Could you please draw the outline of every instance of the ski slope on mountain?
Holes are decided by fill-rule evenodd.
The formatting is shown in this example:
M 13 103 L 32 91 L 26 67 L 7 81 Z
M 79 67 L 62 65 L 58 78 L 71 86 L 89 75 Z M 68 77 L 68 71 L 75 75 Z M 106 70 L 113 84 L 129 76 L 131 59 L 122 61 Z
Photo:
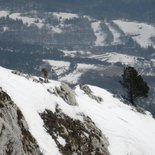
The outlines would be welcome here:
M 121 39 L 120 41 L 121 35 L 110 23 L 104 23 L 107 25 L 113 36 L 113 40 L 112 44 L 114 45 L 121 44 Z
M 28 124 L 31 133 L 34 137 L 38 143 L 44 155 L 57 155 L 61 154 L 58 149 L 54 141 L 46 131 L 43 125 L 43 121 L 38 113 L 46 111 L 44 109 L 48 109 L 54 112 L 56 104 L 58 104 L 64 113 L 74 119 L 81 119 L 79 113 L 83 113 L 91 118 L 97 126 L 107 138 L 109 142 L 109 151 L 111 155 L 151 155 L 155 154 L 155 121 L 152 117 L 147 111 L 146 115 L 136 112 L 133 107 L 124 104 L 116 98 L 114 98 L 112 94 L 103 89 L 93 86 L 89 86 L 92 91 L 94 95 L 102 97 L 103 101 L 99 103 L 92 99 L 86 94 L 81 90 L 79 86 L 75 87 L 76 98 L 78 105 L 76 106 L 68 105 L 64 100 L 59 97 L 49 93 L 47 89 L 53 90 L 55 86 L 59 87 L 61 85 L 60 82 L 54 81 L 52 80 L 48 83 L 37 83 L 34 79 L 38 79 L 38 77 L 25 78 L 25 74 L 19 75 L 13 74 L 10 70 L 0 67 L 0 87 L 9 94 L 12 99 L 22 112 Z M 66 144 L 61 137 L 59 139 L 61 143 Z
M 114 24 L 115 23 L 123 30 L 125 34 L 130 36 L 140 45 L 142 46 L 140 47 L 147 47 L 151 45 L 154 47 L 155 47 L 155 44 L 151 41 L 151 37 L 155 37 L 155 27 L 151 25 L 144 23 L 134 22 L 130 21 L 118 20 L 114 20 Z
M 103 46 L 104 44 L 105 36 L 102 31 L 101 26 L 101 21 L 96 21 L 91 23 L 92 30 L 93 30 L 96 37 L 95 45 L 98 46 Z

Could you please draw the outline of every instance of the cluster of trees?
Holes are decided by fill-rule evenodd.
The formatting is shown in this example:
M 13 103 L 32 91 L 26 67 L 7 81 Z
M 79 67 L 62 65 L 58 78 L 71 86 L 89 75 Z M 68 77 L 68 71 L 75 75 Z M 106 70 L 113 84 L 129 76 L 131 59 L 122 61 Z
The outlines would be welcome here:
M 137 74 L 139 73 L 132 67 L 128 66 L 126 67 L 125 67 L 123 72 L 122 79 L 121 83 L 123 87 L 127 90 L 127 98 L 126 98 L 132 105 L 136 106 L 136 99 L 140 98 L 141 97 L 146 97 L 148 96 L 149 88 L 147 84 L 143 79 L 141 75 Z

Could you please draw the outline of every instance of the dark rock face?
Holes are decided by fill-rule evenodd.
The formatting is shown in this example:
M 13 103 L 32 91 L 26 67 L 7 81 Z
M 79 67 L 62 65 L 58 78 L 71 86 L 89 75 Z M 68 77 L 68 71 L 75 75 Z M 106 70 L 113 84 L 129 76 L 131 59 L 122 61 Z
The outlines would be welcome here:
M 63 155 L 109 155 L 109 152 L 107 148 L 108 146 L 108 142 L 107 140 L 102 133 L 95 125 L 93 121 L 88 117 L 87 117 L 82 114 L 81 115 L 83 119 L 83 123 L 79 120 L 75 120 L 71 118 L 62 112 L 57 105 L 55 112 L 49 111 L 51 110 L 46 110 L 45 112 L 40 114 L 42 118 L 44 121 L 44 125 L 47 131 L 52 137 L 55 141 L 60 151 Z M 62 143 L 60 139 L 63 139 L 64 142 Z
M 28 127 L 26 122 L 24 118 L 22 113 L 7 94 L 1 90 L 0 91 L 0 154 L 3 155 L 41 155 L 41 153 L 35 139 L 34 139 L 29 131 L 28 132 Z

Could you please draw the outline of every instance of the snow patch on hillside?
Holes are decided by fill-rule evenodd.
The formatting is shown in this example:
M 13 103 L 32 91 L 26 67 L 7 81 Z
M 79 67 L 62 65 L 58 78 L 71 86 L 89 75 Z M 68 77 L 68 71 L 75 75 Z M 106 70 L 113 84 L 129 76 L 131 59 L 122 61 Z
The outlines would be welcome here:
M 42 28 L 44 24 L 43 24 L 42 20 L 38 18 L 34 18 L 25 16 L 22 16 L 21 13 L 13 13 L 9 15 L 10 18 L 15 20 L 18 19 L 22 20 L 24 24 L 28 24 L 29 27 L 31 24 L 36 24 L 34 25 L 38 26 L 38 28 Z
M 92 69 L 96 69 L 95 65 L 87 64 L 82 64 L 78 63 L 76 69 L 71 73 L 70 73 L 67 75 L 59 79 L 62 81 L 68 82 L 72 84 L 76 84 L 80 78 L 82 74 L 83 74 L 88 71 Z
M 81 56 L 79 57 L 84 56 L 92 53 L 88 51 L 72 50 L 73 51 L 67 50 L 63 50 L 61 51 L 65 54 L 64 55 L 68 57 L 69 56 L 70 57 L 72 57 Z
M 52 26 L 51 28 L 53 32 L 58 33 L 62 33 L 62 29 L 61 29 L 58 27 L 56 27 Z
M 56 73 L 58 76 L 59 76 L 67 71 L 68 71 L 70 64 L 70 62 L 64 61 L 49 60 L 44 60 L 42 61 L 47 63 L 51 66 L 51 70 L 52 68 Z
M 101 23 L 101 21 L 94 21 L 96 22 L 92 22 L 91 25 L 92 28 L 96 37 L 95 45 L 98 46 L 103 46 L 104 44 L 105 37 L 103 33 L 100 25 Z
M 3 30 L 4 32 L 10 29 L 8 28 L 10 27 L 5 26 L 4 25 Z
M 155 27 L 151 25 L 144 23 L 133 22 L 129 21 L 119 20 L 114 20 L 113 22 L 115 23 L 123 30 L 126 35 L 130 35 L 137 43 L 143 47 L 148 47 L 149 45 L 153 45 L 155 48 L 155 44 L 151 42 L 151 37 L 155 37 Z
M 108 27 L 111 32 L 112 32 L 113 36 L 113 40 L 112 44 L 114 45 L 121 44 L 121 40 L 120 39 L 121 35 L 113 26 L 112 27 L 110 23 L 105 23 Z
M 3 17 L 7 17 L 9 15 L 9 11 L 0 11 L 0 18 Z
M 58 18 L 58 19 L 62 21 L 68 19 L 78 18 L 79 16 L 76 14 L 71 13 L 59 12 L 55 12 L 52 14 Z
M 137 61 L 138 57 L 128 55 L 124 54 L 121 54 L 113 52 L 112 53 L 108 53 L 97 55 L 91 55 L 90 58 L 92 58 L 97 59 L 102 61 L 106 61 L 110 63 L 115 63 L 119 62 L 126 65 L 130 65 L 128 64 L 133 65 L 137 63 Z

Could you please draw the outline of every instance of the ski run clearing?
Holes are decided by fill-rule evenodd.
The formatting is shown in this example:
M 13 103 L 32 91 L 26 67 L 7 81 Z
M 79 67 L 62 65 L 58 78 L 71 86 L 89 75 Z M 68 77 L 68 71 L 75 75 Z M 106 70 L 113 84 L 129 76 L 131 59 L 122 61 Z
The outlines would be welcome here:
M 102 31 L 101 26 L 101 21 L 95 21 L 97 22 L 92 22 L 91 25 L 92 28 L 96 37 L 95 45 L 98 46 L 103 46 L 104 44 L 105 36 Z
M 37 141 L 44 155 L 61 155 L 53 139 L 47 133 L 43 125 L 43 121 L 39 115 L 39 113 L 45 111 L 43 110 L 48 109 L 54 112 L 56 104 L 58 104 L 64 113 L 68 115 L 74 119 L 82 119 L 77 113 L 83 113 L 87 116 L 89 116 L 108 139 L 109 143 L 109 150 L 112 155 L 151 155 L 155 154 L 155 121 L 149 113 L 145 115 L 137 112 L 135 112 L 134 108 L 124 104 L 116 98 L 114 98 L 112 94 L 103 89 L 94 86 L 90 86 L 90 87 L 94 94 L 103 98 L 103 102 L 100 104 L 90 98 L 77 86 L 75 89 L 78 106 L 73 106 L 69 105 L 59 97 L 51 94 L 46 90 L 49 88 L 51 89 L 61 85 L 59 82 L 51 80 L 49 84 L 43 83 L 44 84 L 33 82 L 31 78 L 29 80 L 22 76 L 16 75 L 9 70 L 0 67 L 0 87 L 9 94 L 12 99 L 22 112 L 29 126 L 30 131 Z M 63 145 L 65 143 L 60 136 L 60 141 Z M 37 79 L 37 77 L 32 77 Z
M 126 35 L 130 35 L 137 43 L 143 47 L 149 47 L 147 46 L 151 45 L 155 47 L 155 43 L 151 41 L 151 37 L 155 37 L 155 27 L 151 25 L 144 23 L 133 22 L 129 21 L 121 20 L 114 20 L 114 24 L 115 23 L 123 30 Z

